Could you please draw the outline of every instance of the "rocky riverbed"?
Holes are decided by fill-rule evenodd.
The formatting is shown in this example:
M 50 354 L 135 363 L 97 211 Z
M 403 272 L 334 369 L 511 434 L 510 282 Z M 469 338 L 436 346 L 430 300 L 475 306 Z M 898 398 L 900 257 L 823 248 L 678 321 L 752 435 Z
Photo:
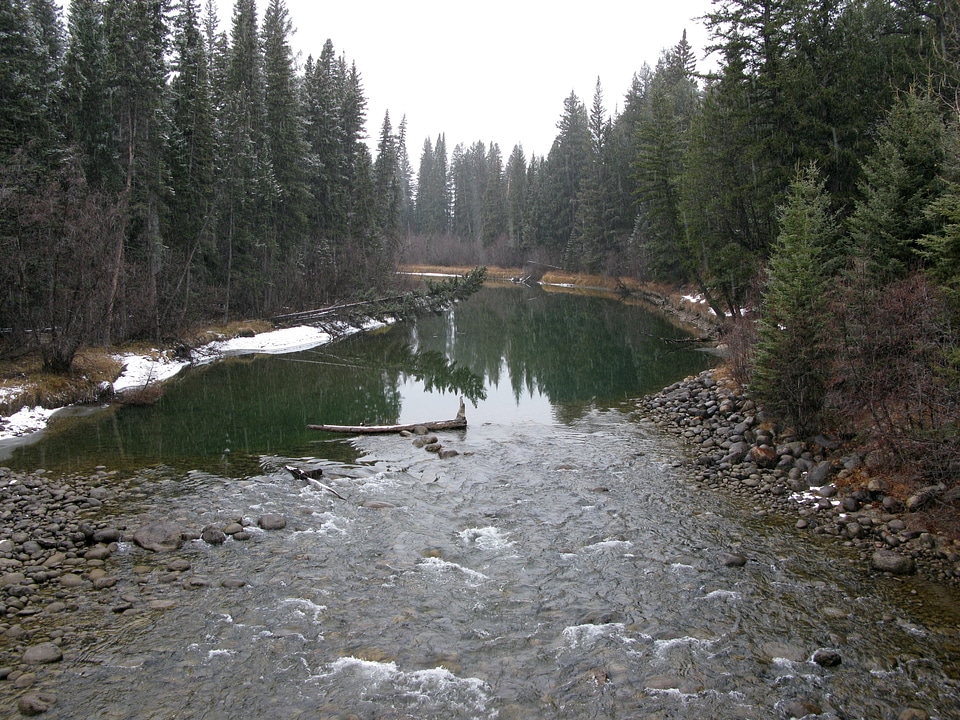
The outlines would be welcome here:
M 755 514 L 780 513 L 796 516 L 796 529 L 827 536 L 859 550 L 865 571 L 905 575 L 917 573 L 939 582 L 957 584 L 960 580 L 960 541 L 932 531 L 931 509 L 954 511 L 960 497 L 941 486 L 926 486 L 905 497 L 895 497 L 887 480 L 873 472 L 874 459 L 844 450 L 840 444 L 822 436 L 809 441 L 778 434 L 775 424 L 763 415 L 745 393 L 710 370 L 677 383 L 639 401 L 638 413 L 654 422 L 661 431 L 683 437 L 692 455 L 689 466 L 696 481 L 705 487 L 752 502 Z
M 179 550 L 185 543 L 198 542 L 212 545 L 249 540 L 256 533 L 284 529 L 287 520 L 281 515 L 267 512 L 256 518 L 236 516 L 195 529 L 169 520 L 144 519 L 129 527 L 116 519 L 114 506 L 134 499 L 138 491 L 101 467 L 93 475 L 55 478 L 42 470 L 24 474 L 0 467 L 0 697 L 8 697 L 23 715 L 37 715 L 55 706 L 58 698 L 45 688 L 55 680 L 63 657 L 97 641 L 101 629 L 118 621 L 110 619 L 148 615 L 176 607 L 179 594 L 216 584 L 227 591 L 245 586 L 243 578 L 211 576 L 197 570 Z M 119 553 L 125 560 L 121 563 L 115 562 Z

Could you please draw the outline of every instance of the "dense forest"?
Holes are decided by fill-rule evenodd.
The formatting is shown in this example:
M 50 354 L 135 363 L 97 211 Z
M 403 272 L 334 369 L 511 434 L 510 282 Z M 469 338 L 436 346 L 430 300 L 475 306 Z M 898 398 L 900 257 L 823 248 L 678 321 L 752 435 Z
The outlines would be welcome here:
M 654 66 L 642 66 L 614 112 L 608 112 L 599 78 L 589 106 L 573 93 L 561 102 L 555 141 L 547 155 L 527 157 L 519 144 L 505 157 L 496 143 L 448 144 L 444 134 L 424 140 L 416 174 L 408 154 L 405 118 L 395 128 L 388 113 L 369 147 L 361 72 L 329 42 L 300 63 L 290 49 L 292 22 L 283 0 L 269 0 L 261 21 L 254 0 L 235 0 L 229 30 L 219 29 L 215 1 L 183 0 L 71 0 L 65 20 L 54 0 L 0 0 L 0 320 L 6 352 L 37 347 L 48 370 L 67 371 L 79 345 L 171 336 L 197 320 L 261 317 L 381 292 L 399 261 L 514 265 L 531 259 L 569 269 L 695 287 L 726 325 L 734 372 L 778 415 L 802 433 L 829 421 L 858 428 L 867 418 L 888 446 L 940 477 L 956 473 L 960 308 L 960 2 L 946 0 L 716 0 L 702 21 L 711 33 L 716 69 L 702 73 L 684 33 Z

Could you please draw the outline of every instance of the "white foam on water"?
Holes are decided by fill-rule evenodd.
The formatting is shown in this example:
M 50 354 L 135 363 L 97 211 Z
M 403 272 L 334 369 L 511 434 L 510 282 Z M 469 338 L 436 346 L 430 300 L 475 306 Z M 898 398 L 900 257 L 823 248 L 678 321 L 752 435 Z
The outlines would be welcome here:
M 625 625 L 621 623 L 587 624 L 566 627 L 562 632 L 563 638 L 568 648 L 587 647 L 592 646 L 598 639 L 613 636 L 621 640 L 633 642 L 624 636 Z
M 313 622 L 318 622 L 321 615 L 328 610 L 327 605 L 321 605 L 304 598 L 287 598 L 282 601 L 281 605 L 287 605 L 294 606 L 294 613 L 302 617 L 310 619 Z
M 633 547 L 633 542 L 610 538 L 593 544 L 589 545 L 584 548 L 586 550 L 594 550 L 598 551 L 609 550 L 624 550 Z
M 654 651 L 657 656 L 662 658 L 669 651 L 679 648 L 693 648 L 691 649 L 710 648 L 715 641 L 686 636 L 676 638 L 656 640 L 654 642 Z
M 515 545 L 517 542 L 509 540 L 509 534 L 501 531 L 497 527 L 490 526 L 482 528 L 469 528 L 460 532 L 459 536 L 464 542 L 473 544 L 482 549 L 496 551 L 505 549 Z
M 406 699 L 416 709 L 431 716 L 439 716 L 439 711 L 449 714 L 467 714 L 474 718 L 497 718 L 497 710 L 487 708 L 492 698 L 489 684 L 477 678 L 460 678 L 443 667 L 406 672 L 399 669 L 395 662 L 380 662 L 363 660 L 353 657 L 344 657 L 326 665 L 314 678 L 316 680 L 352 674 L 362 681 L 361 698 L 372 702 L 382 696 L 392 707 L 395 702 L 390 696 Z
M 456 572 L 464 575 L 469 579 L 477 584 L 479 584 L 489 579 L 489 577 L 481 573 L 453 562 L 443 560 L 439 558 L 422 558 L 417 567 L 440 574 Z
M 710 592 L 697 600 L 721 600 L 733 602 L 741 599 L 741 594 L 735 591 L 719 589 Z
M 219 649 L 210 649 L 207 654 L 207 660 L 209 661 L 215 658 L 220 657 L 230 657 L 237 654 L 237 651 L 233 650 Z

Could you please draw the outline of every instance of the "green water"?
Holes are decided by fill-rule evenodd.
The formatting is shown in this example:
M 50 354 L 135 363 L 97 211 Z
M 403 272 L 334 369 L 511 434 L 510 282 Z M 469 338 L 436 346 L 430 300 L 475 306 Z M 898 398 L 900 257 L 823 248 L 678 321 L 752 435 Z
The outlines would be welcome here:
M 22 469 L 46 468 L 53 471 L 83 471 L 99 464 L 118 469 L 164 464 L 179 469 L 205 469 L 236 477 L 254 473 L 262 455 L 317 456 L 346 461 L 356 455 L 353 446 L 336 436 L 309 430 L 307 424 L 383 424 L 448 419 L 456 415 L 459 397 L 465 397 L 469 424 L 508 419 L 517 423 L 568 424 L 593 408 L 613 407 L 710 366 L 713 357 L 676 341 L 686 335 L 658 315 L 614 299 L 515 287 L 487 287 L 449 312 L 395 325 L 384 331 L 353 336 L 343 341 L 297 354 L 232 358 L 205 367 L 191 368 L 169 382 L 159 403 L 148 407 L 110 407 L 85 416 L 54 419 L 41 442 L 19 448 L 3 464 Z

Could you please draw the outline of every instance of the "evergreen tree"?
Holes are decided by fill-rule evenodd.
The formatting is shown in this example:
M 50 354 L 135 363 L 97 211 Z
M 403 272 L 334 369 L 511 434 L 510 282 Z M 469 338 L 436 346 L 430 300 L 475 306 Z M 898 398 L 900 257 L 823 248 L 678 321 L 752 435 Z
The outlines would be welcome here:
M 116 190 L 123 184 L 117 147 L 114 141 L 114 119 L 110 109 L 110 80 L 108 74 L 108 52 L 103 17 L 103 0 L 71 0 L 69 17 L 69 37 L 64 63 L 63 99 L 62 104 L 67 143 L 77 148 L 81 156 L 87 182 L 92 187 L 104 187 Z
M 926 209 L 943 191 L 942 172 L 946 156 L 946 131 L 937 101 L 908 92 L 889 112 L 877 135 L 876 148 L 863 162 L 863 176 L 859 185 L 861 196 L 849 220 L 851 235 L 860 253 L 869 260 L 874 271 L 888 278 L 902 277 L 906 271 L 917 266 L 921 259 L 919 255 L 919 240 L 935 230 Z
M 181 0 L 179 13 L 176 18 L 173 45 L 174 50 L 172 68 L 174 73 L 169 90 L 170 137 L 167 162 L 170 172 L 170 182 L 168 246 L 173 256 L 171 275 L 168 279 L 167 302 L 163 315 L 164 322 L 182 326 L 187 318 L 194 292 L 194 269 L 200 251 L 213 252 L 216 204 L 216 159 L 215 116 L 209 77 L 210 65 L 200 23 L 200 13 L 197 0 Z
M 282 266 L 294 255 L 300 236 L 304 233 L 309 199 L 304 158 L 308 152 L 292 50 L 289 45 L 289 37 L 292 33 L 292 25 L 284 0 L 270 0 L 264 16 L 262 35 L 264 63 L 263 67 L 265 124 L 264 133 L 276 192 L 271 195 L 267 218 L 269 243 L 278 255 Z M 277 267 L 271 274 L 288 274 L 283 267 Z M 283 302 L 283 298 L 274 298 L 274 304 Z
M 448 175 L 448 159 L 446 149 L 445 135 L 440 134 L 434 146 L 429 138 L 425 140 L 419 169 L 416 208 L 419 231 L 424 234 L 438 236 L 449 232 L 451 207 L 450 186 Z
M 558 125 L 558 134 L 546 159 L 543 169 L 540 216 L 537 220 L 538 231 L 537 242 L 559 257 L 567 246 L 573 232 L 580 186 L 590 164 L 590 135 L 587 111 L 574 92 L 564 102 L 564 110 Z
M 394 252 L 399 248 L 401 214 L 403 202 L 403 189 L 401 183 L 397 138 L 393 133 L 388 110 L 382 124 L 373 171 L 374 175 L 374 196 L 377 230 L 384 244 L 383 250 L 377 258 L 382 262 L 392 261 Z
M 224 285 L 223 318 L 226 323 L 235 308 L 242 314 L 258 314 L 264 307 L 264 297 L 259 293 L 272 253 L 272 245 L 262 242 L 265 216 L 264 208 L 272 201 L 276 188 L 270 165 L 264 131 L 266 119 L 263 98 L 263 61 L 257 28 L 257 18 L 254 0 L 237 0 L 234 7 L 231 36 L 226 66 L 224 104 L 222 111 L 223 137 L 223 185 L 225 231 L 220 238 L 224 246 L 221 251 L 222 265 L 220 277 Z
M 576 201 L 577 209 L 574 225 L 566 252 L 566 266 L 579 266 L 585 271 L 594 273 L 600 271 L 605 257 L 612 249 L 611 216 L 613 202 L 607 160 L 608 140 L 612 131 L 603 103 L 602 88 L 598 77 L 588 120 L 590 157 L 589 165 L 582 180 Z
M 397 138 L 398 182 L 400 187 L 401 197 L 400 220 L 400 232 L 404 235 L 411 233 L 414 223 L 414 205 L 413 172 L 407 146 L 407 119 L 404 115 L 398 128 Z
M 681 41 L 671 50 L 664 52 L 650 81 L 636 129 L 635 181 L 638 205 L 643 215 L 649 270 L 654 279 L 676 282 L 686 280 L 680 251 L 684 230 L 681 218 L 681 178 L 684 171 L 684 158 L 689 142 L 690 127 L 699 109 L 699 93 L 694 75 L 695 65 L 684 31 Z
M 502 155 L 498 144 L 490 142 L 485 159 L 485 171 L 486 183 L 483 189 L 483 211 L 484 221 L 482 231 L 483 246 L 493 245 L 504 238 L 506 231 L 506 190 Z
M 823 271 L 824 249 L 834 246 L 838 230 L 818 170 L 811 165 L 797 173 L 786 202 L 779 212 L 780 232 L 769 264 L 758 326 L 758 340 L 755 352 L 755 368 L 751 391 L 764 407 L 785 421 L 802 436 L 819 428 L 825 401 L 829 358 L 827 277 Z
M 51 80 L 57 75 L 56 59 L 52 54 L 43 30 L 25 0 L 0 0 L 0 96 L 3 100 L 0 104 L 0 161 L 5 161 L 20 148 L 29 149 L 38 159 L 49 152 L 49 147 L 56 135 L 53 117 Z
M 109 280 L 110 293 L 105 340 L 109 341 L 117 331 L 120 337 L 145 334 L 156 336 L 159 331 L 157 284 L 163 245 L 160 222 L 161 196 L 165 192 L 164 139 L 167 131 L 163 109 L 167 69 L 165 60 L 167 52 L 167 0 L 107 0 L 104 7 L 104 25 L 107 41 L 111 100 L 121 174 L 121 223 Z M 124 276 L 131 281 L 127 287 L 120 286 Z M 131 272 L 124 273 L 124 265 L 128 260 Z M 130 258 L 125 246 L 129 242 Z
M 514 147 L 508 160 L 505 172 L 506 192 L 506 230 L 510 248 L 522 248 L 524 244 L 524 214 L 527 202 L 527 165 L 522 146 L 518 144 Z

